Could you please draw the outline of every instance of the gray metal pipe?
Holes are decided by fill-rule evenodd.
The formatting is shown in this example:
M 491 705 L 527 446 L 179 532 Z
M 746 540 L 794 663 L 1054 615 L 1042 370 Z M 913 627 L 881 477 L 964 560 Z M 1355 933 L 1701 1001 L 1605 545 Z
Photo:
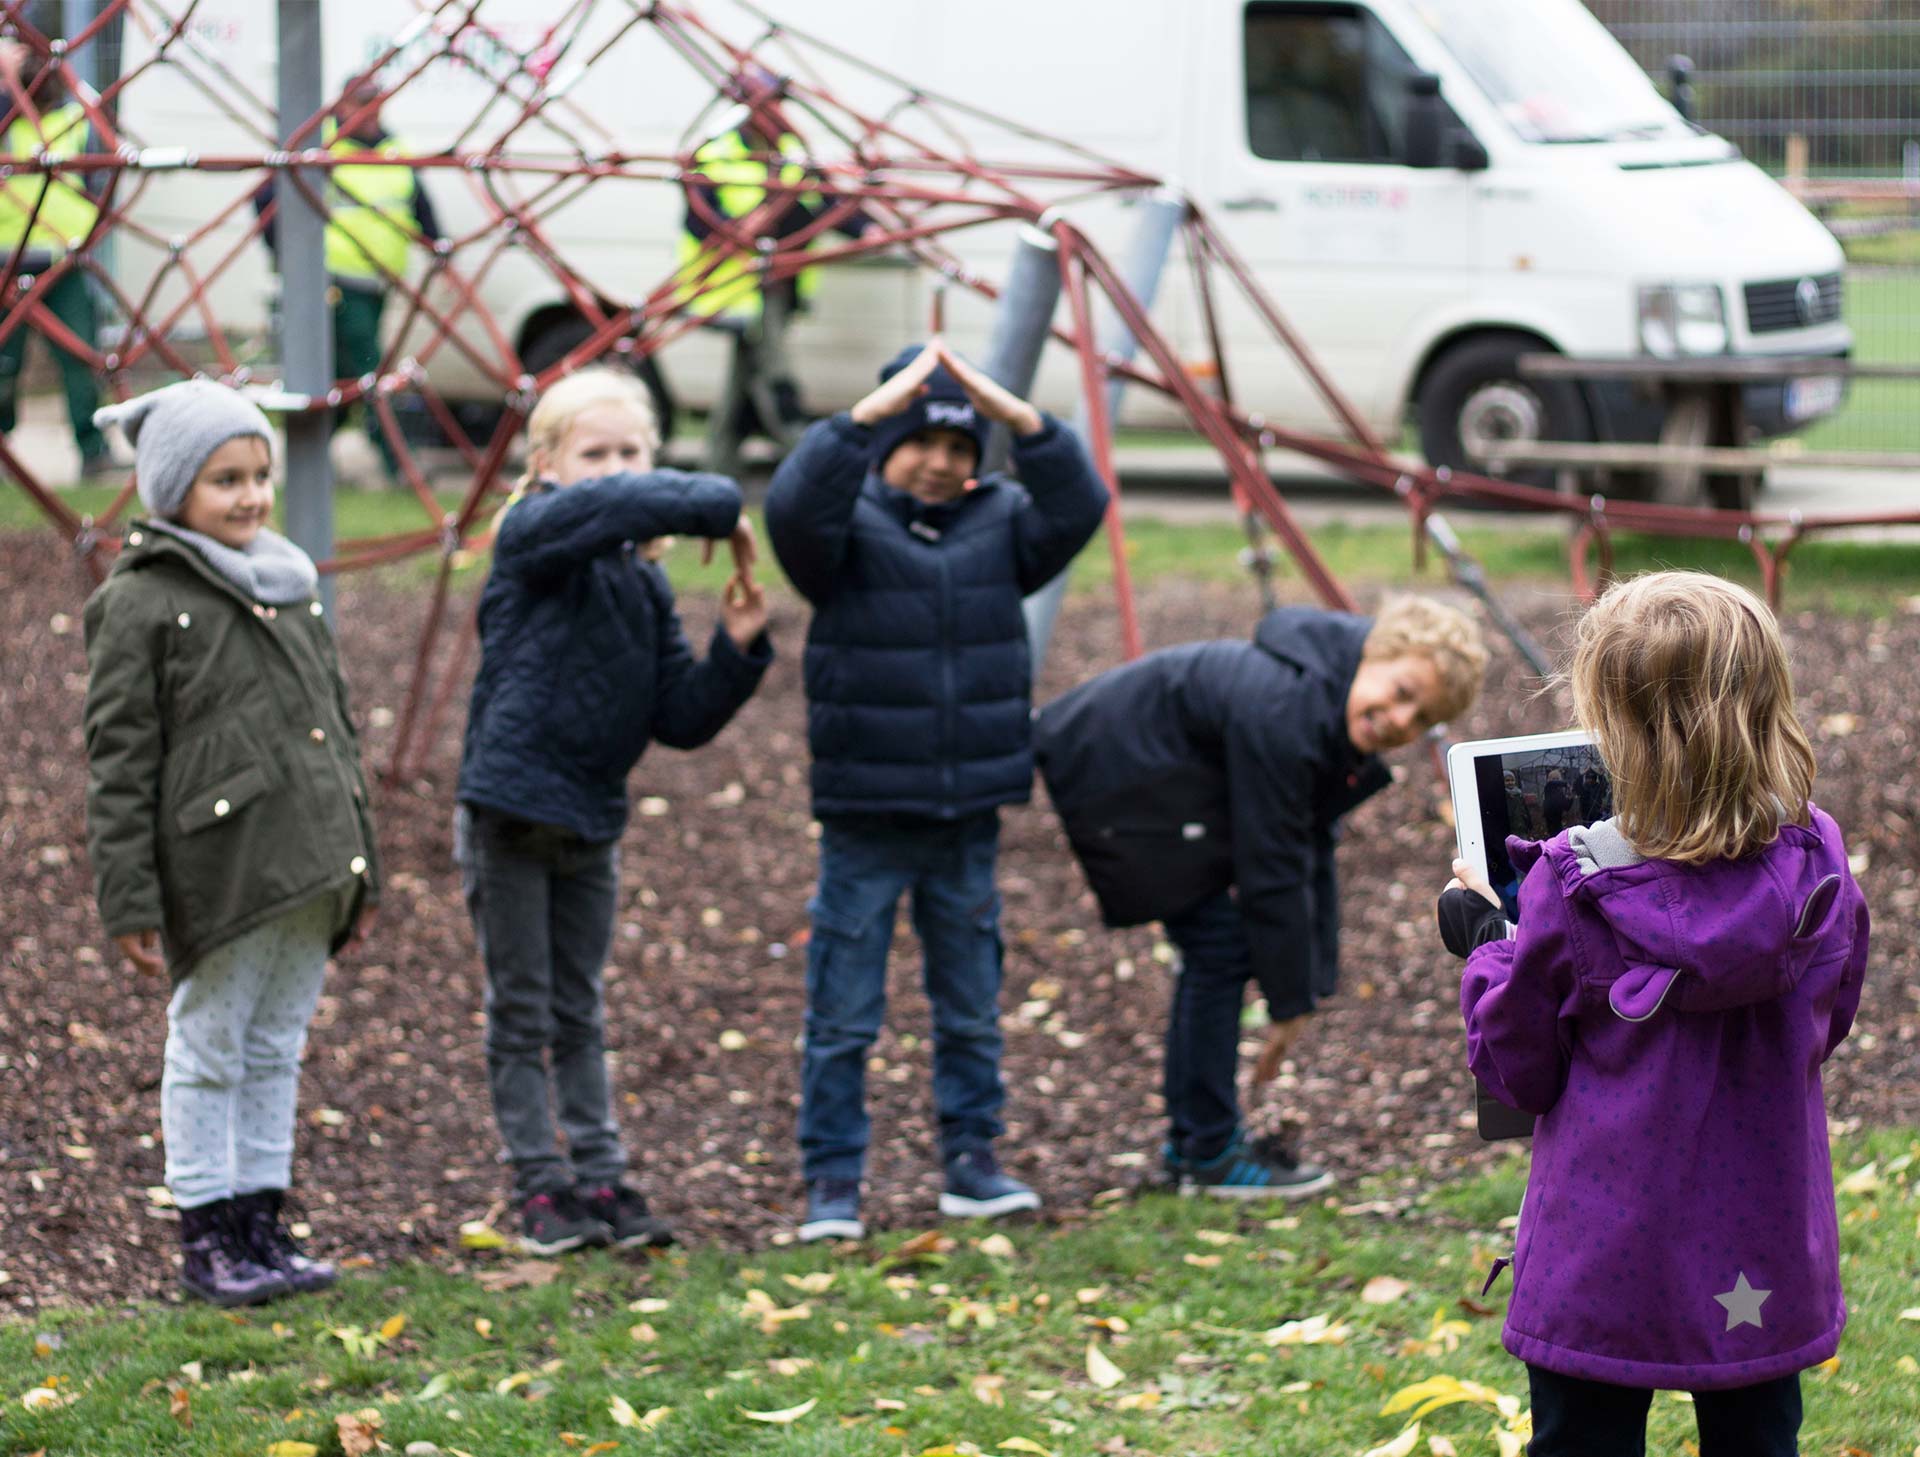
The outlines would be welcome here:
M 1178 191 L 1160 188 L 1138 202 L 1139 217 L 1120 272 L 1122 278 L 1147 311 L 1152 309 L 1168 255 L 1187 212 L 1187 201 Z M 1036 678 L 1041 670 L 1070 574 L 1063 572 L 1024 602 L 1033 670 Z M 1097 307 L 1096 346 L 1103 355 L 1129 362 L 1137 352 L 1138 341 L 1110 307 Z M 1116 376 L 1107 384 L 1107 411 L 1109 422 L 1117 420 L 1125 382 Z M 1084 400 L 1074 420 L 1074 427 L 1091 448 L 1089 410 Z
M 995 381 L 1024 400 L 1031 393 L 1060 292 L 1057 242 L 1039 227 L 1027 225 L 1020 228 L 983 370 Z M 1010 453 L 1011 437 L 1005 426 L 995 423 L 988 434 L 980 474 L 1004 468 Z
M 324 399 L 334 380 L 331 315 L 324 249 L 326 218 L 286 176 L 276 188 L 276 223 L 280 285 L 280 327 L 284 390 Z M 331 411 L 288 412 L 286 427 L 285 518 L 289 538 L 318 561 L 332 556 L 334 545 L 333 481 L 328 453 Z M 278 0 L 278 110 L 280 143 L 288 147 L 293 131 L 321 108 L 322 100 L 322 8 L 308 0 Z M 302 169 L 301 179 L 323 197 L 328 175 L 319 169 Z M 333 578 L 322 577 L 319 593 L 330 617 L 335 606 Z M 301 146 L 317 149 L 321 143 L 318 133 L 309 135 Z

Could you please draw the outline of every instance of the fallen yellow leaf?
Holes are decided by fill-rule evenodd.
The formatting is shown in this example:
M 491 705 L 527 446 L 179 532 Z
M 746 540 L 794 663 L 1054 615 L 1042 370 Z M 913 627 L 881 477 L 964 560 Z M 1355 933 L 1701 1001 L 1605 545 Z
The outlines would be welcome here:
M 638 1427 L 641 1418 L 635 1408 L 624 1398 L 615 1394 L 609 1401 L 609 1412 L 612 1419 L 616 1424 L 625 1427 Z
M 405 1328 L 407 1324 L 407 1317 L 403 1314 L 395 1314 L 382 1323 L 379 1329 L 380 1336 L 386 1340 L 391 1340 L 398 1336 Z
M 1417 1421 L 1389 1443 L 1370 1449 L 1363 1457 L 1409 1457 L 1418 1441 L 1421 1426 Z
M 631 1327 L 629 1333 L 631 1339 L 637 1343 L 648 1344 L 656 1342 L 658 1338 L 658 1334 L 656 1330 L 649 1322 L 640 1322 Z
M 1187 1253 L 1182 1256 L 1185 1264 L 1198 1268 L 1209 1269 L 1219 1266 L 1222 1261 L 1222 1256 L 1216 1254 L 1210 1255 L 1203 1255 L 1191 1253 Z
M 1051 1452 L 1029 1438 L 1017 1436 L 1004 1440 L 997 1445 L 1000 1450 L 1031 1454 L 1035 1457 L 1054 1457 Z
M 1304 1320 L 1288 1321 L 1263 1333 L 1262 1341 L 1269 1346 L 1330 1344 L 1344 1344 L 1349 1330 L 1345 1323 L 1332 1321 L 1327 1315 L 1317 1315 Z
M 1097 1343 L 1089 1342 L 1086 1354 L 1086 1369 L 1090 1380 L 1100 1389 L 1110 1389 L 1125 1379 L 1124 1372 L 1102 1351 Z
M 471 1250 L 485 1250 L 505 1247 L 508 1241 L 498 1230 L 483 1221 L 466 1221 L 460 1227 L 459 1236 L 462 1247 Z
M 741 1415 L 752 1421 L 774 1424 L 790 1424 L 805 1416 L 818 1404 L 818 1398 L 813 1398 L 796 1406 L 776 1411 L 755 1411 L 744 1408 L 739 1408 Z
M 1503 1393 L 1479 1383 L 1447 1375 L 1437 1375 L 1397 1391 L 1381 1409 L 1381 1415 L 1390 1415 L 1413 1408 L 1412 1417 L 1417 1420 L 1445 1406 L 1460 1403 L 1469 1403 L 1484 1406 L 1497 1411 L 1502 1409 Z
M 981 1374 L 973 1377 L 970 1383 L 970 1390 L 975 1399 L 990 1406 L 1004 1406 L 1004 1389 L 1006 1381 L 1005 1376 L 994 1374 Z
M 318 1457 L 319 1449 L 315 1444 L 291 1440 L 281 1440 L 270 1444 L 266 1449 L 266 1457 Z

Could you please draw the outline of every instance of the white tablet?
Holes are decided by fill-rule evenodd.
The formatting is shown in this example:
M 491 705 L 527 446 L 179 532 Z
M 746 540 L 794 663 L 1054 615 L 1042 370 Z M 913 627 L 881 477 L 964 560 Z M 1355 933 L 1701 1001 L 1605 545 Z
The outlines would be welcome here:
M 1581 731 L 1564 732 L 1461 743 L 1449 749 L 1448 765 L 1459 857 L 1481 874 L 1499 897 L 1509 921 L 1518 921 L 1519 878 L 1506 852 L 1509 834 L 1533 841 L 1550 839 L 1571 825 L 1592 823 L 1613 814 L 1611 780 L 1590 736 Z M 1489 1141 L 1529 1137 L 1534 1130 L 1534 1116 L 1501 1104 L 1481 1085 L 1476 1085 L 1476 1122 L 1481 1139 Z
M 1449 750 L 1448 767 L 1459 857 L 1482 874 L 1501 899 L 1510 920 L 1518 920 L 1518 878 L 1504 847 L 1509 834 L 1529 840 L 1547 841 L 1571 826 L 1589 824 L 1613 815 L 1612 782 L 1591 736 L 1579 730 L 1460 743 Z

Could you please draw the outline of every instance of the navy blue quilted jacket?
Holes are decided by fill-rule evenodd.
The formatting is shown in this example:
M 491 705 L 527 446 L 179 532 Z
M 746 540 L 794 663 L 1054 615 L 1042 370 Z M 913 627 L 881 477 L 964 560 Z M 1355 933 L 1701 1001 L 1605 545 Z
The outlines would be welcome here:
M 775 474 L 765 506 L 769 539 L 787 576 L 815 607 L 803 660 L 816 815 L 880 813 L 952 820 L 1029 798 L 1031 790 L 1031 660 L 1021 600 L 1063 570 L 1100 525 L 1109 497 L 1075 434 L 1049 417 L 1037 433 L 1014 442 L 1014 461 L 1021 483 L 994 473 L 954 502 L 928 506 L 867 472 L 872 433 L 843 414 L 813 425 Z
M 536 489 L 506 512 L 495 542 L 493 568 L 478 606 L 482 661 L 474 684 L 458 791 L 460 801 L 532 822 L 563 827 L 589 840 L 617 839 L 627 821 L 626 777 L 652 739 L 687 750 L 711 740 L 753 692 L 773 653 L 764 633 L 743 653 L 717 626 L 705 661 L 696 660 L 681 628 L 664 570 L 635 552 L 635 543 L 670 534 L 724 539 L 738 521 L 741 500 L 737 485 L 724 477 L 659 470 L 640 475 L 621 474 L 560 489 Z

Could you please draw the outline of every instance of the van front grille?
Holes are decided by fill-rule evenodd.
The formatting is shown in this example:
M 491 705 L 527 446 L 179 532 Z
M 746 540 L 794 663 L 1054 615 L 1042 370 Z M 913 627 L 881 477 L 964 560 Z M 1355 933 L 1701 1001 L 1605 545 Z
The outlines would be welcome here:
M 1760 334 L 1807 328 L 1837 320 L 1841 317 L 1842 281 L 1839 272 L 1826 275 L 1751 283 L 1744 290 L 1750 332 Z

